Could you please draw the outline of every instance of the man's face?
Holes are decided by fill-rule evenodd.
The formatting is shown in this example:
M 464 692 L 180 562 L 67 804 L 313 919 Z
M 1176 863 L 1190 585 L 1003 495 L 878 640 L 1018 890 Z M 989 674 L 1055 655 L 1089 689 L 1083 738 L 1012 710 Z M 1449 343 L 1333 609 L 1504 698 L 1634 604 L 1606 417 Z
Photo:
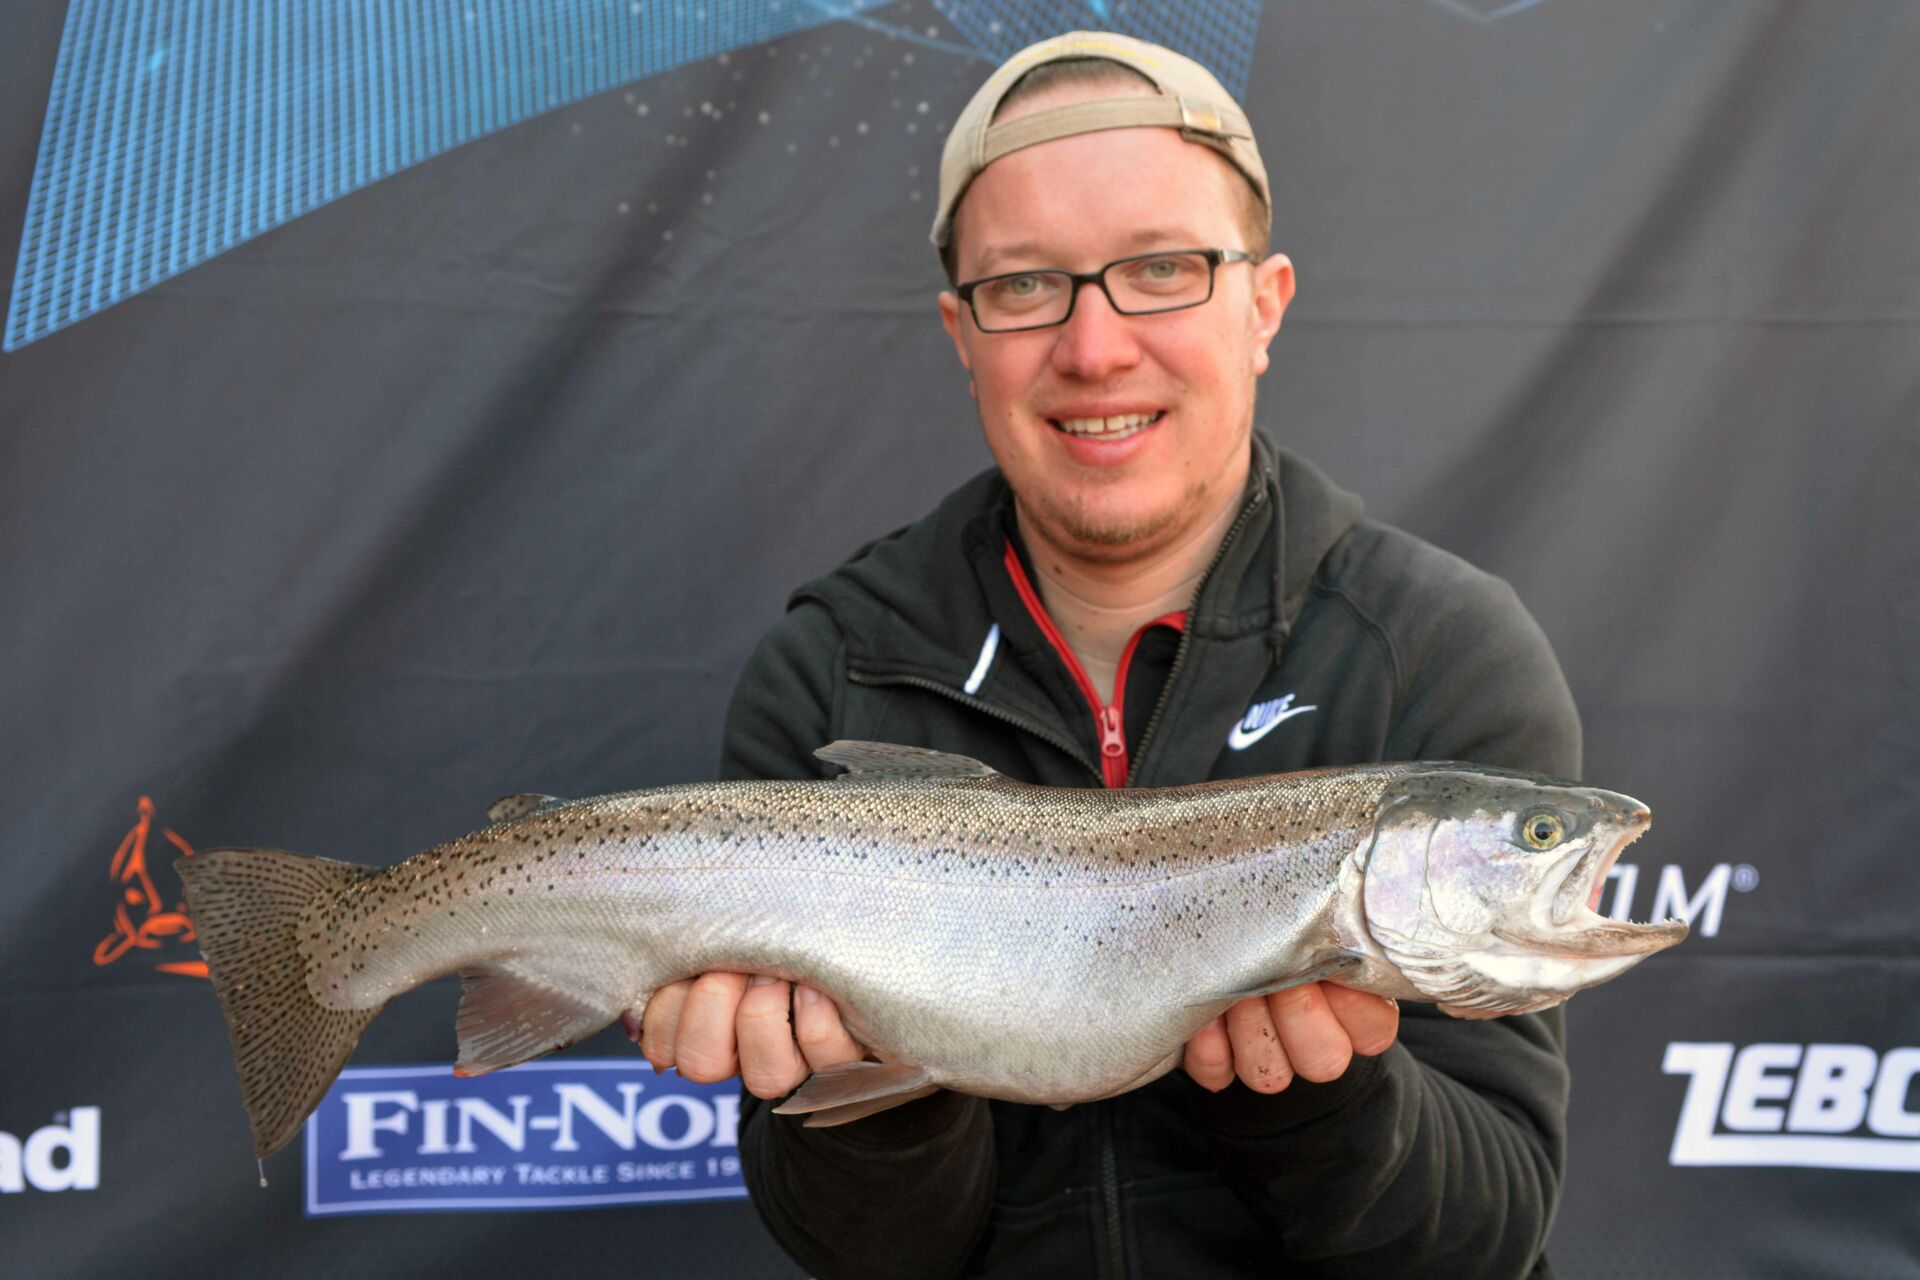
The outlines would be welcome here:
M 1121 316 L 1097 287 L 1082 286 L 1069 321 L 1055 328 L 1013 333 L 981 333 L 966 306 L 950 291 L 939 297 L 943 322 L 970 374 L 987 444 L 1015 493 L 1025 526 L 1065 553 L 1091 561 L 1126 563 L 1171 546 L 1205 527 L 1240 494 L 1247 470 L 1255 384 L 1293 289 L 1291 264 L 1278 254 L 1259 264 L 1222 264 L 1211 301 L 1196 308 L 1156 315 Z M 976 176 L 955 212 L 959 280 L 1043 267 L 1088 272 L 1118 258 L 1162 249 L 1245 248 L 1234 184 L 1243 181 L 1224 159 L 1167 128 L 1123 128 L 1059 139 L 1001 157 Z M 1125 88 L 1074 86 L 1016 103 L 1002 119 L 1077 100 L 1114 97 Z M 1136 430 L 1112 431 L 1114 418 L 1147 420 Z

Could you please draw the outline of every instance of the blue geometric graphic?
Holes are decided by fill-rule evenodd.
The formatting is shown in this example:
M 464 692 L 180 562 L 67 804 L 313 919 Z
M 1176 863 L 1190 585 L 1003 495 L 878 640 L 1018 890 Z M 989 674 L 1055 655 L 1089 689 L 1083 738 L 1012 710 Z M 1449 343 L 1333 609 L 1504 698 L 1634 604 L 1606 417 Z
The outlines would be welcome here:
M 358 188 L 532 116 L 643 77 L 854 14 L 883 0 L 282 0 L 71 0 L 32 185 L 1 350 L 18 348 Z
M 1133 36 L 1174 49 L 1206 66 L 1236 98 L 1244 96 L 1260 21 L 1260 0 L 1214 0 L 1208 3 L 1176 0 L 933 0 L 934 6 L 973 44 L 997 63 L 1030 44 L 1050 36 L 1077 29 L 1105 30 Z
M 49 99 L 0 351 L 13 351 L 366 185 L 535 115 L 676 67 L 841 19 L 957 53 L 999 61 L 1034 40 L 1085 26 L 1116 30 L 1176 48 L 1208 66 L 1236 96 L 1244 92 L 1260 17 L 1258 0 L 1189 4 L 1166 0 L 932 0 L 974 49 L 885 24 L 865 15 L 887 0 L 71 0 Z

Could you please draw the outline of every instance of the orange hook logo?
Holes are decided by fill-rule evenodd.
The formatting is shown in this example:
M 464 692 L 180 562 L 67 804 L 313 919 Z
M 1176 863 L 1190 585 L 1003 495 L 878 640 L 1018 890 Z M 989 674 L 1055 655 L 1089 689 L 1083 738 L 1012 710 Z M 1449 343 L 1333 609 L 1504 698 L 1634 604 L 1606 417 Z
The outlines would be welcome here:
M 110 863 L 110 877 L 120 888 L 120 899 L 115 906 L 113 931 L 100 940 L 93 953 L 95 965 L 110 965 L 134 950 L 159 951 L 166 947 L 192 942 L 197 935 L 182 901 L 168 907 L 149 871 L 146 851 L 155 808 L 149 796 L 139 798 L 137 821 L 121 842 Z M 156 965 L 158 971 L 207 978 L 209 969 L 203 959 L 159 961 Z M 162 835 L 185 856 L 192 856 L 194 851 L 186 841 L 171 829 L 162 828 Z

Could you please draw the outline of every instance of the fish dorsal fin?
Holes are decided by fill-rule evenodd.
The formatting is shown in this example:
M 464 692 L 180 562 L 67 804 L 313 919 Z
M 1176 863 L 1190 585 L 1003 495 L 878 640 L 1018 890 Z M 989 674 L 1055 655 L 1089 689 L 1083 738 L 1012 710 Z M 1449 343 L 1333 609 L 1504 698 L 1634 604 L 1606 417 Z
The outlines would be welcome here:
M 456 1020 L 459 1050 L 454 1074 L 464 1077 L 483 1074 L 519 1064 L 578 1042 L 612 1022 L 619 1012 L 595 1006 L 583 993 L 565 990 L 506 961 L 469 967 L 461 972 L 463 992 Z
M 777 1115 L 805 1114 L 807 1127 L 825 1127 L 844 1123 L 926 1096 L 938 1088 L 925 1069 L 914 1064 L 855 1061 L 824 1068 L 813 1073 L 793 1096 L 773 1109 Z
M 521 793 L 502 797 L 491 804 L 485 812 L 489 821 L 496 824 L 514 821 L 542 808 L 560 805 L 562 801 L 551 795 L 535 793 Z
M 905 745 L 842 739 L 815 750 L 816 757 L 845 767 L 849 774 L 873 773 L 935 778 L 988 778 L 998 776 L 997 771 L 974 758 Z

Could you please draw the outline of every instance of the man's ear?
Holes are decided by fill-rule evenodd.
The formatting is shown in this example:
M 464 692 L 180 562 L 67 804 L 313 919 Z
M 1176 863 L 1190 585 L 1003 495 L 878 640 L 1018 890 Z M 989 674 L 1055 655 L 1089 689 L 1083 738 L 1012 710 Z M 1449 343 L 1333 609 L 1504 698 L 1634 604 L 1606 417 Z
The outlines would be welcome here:
M 950 290 L 940 292 L 937 300 L 943 327 L 953 344 L 959 360 L 964 368 L 971 370 L 970 358 L 962 337 L 963 322 L 962 312 L 963 306 L 956 293 Z
M 1295 293 L 1295 277 L 1292 264 L 1285 254 L 1273 253 L 1254 267 L 1254 301 L 1255 315 L 1253 365 L 1256 376 L 1264 373 L 1270 365 L 1268 346 L 1279 330 L 1285 312 Z

